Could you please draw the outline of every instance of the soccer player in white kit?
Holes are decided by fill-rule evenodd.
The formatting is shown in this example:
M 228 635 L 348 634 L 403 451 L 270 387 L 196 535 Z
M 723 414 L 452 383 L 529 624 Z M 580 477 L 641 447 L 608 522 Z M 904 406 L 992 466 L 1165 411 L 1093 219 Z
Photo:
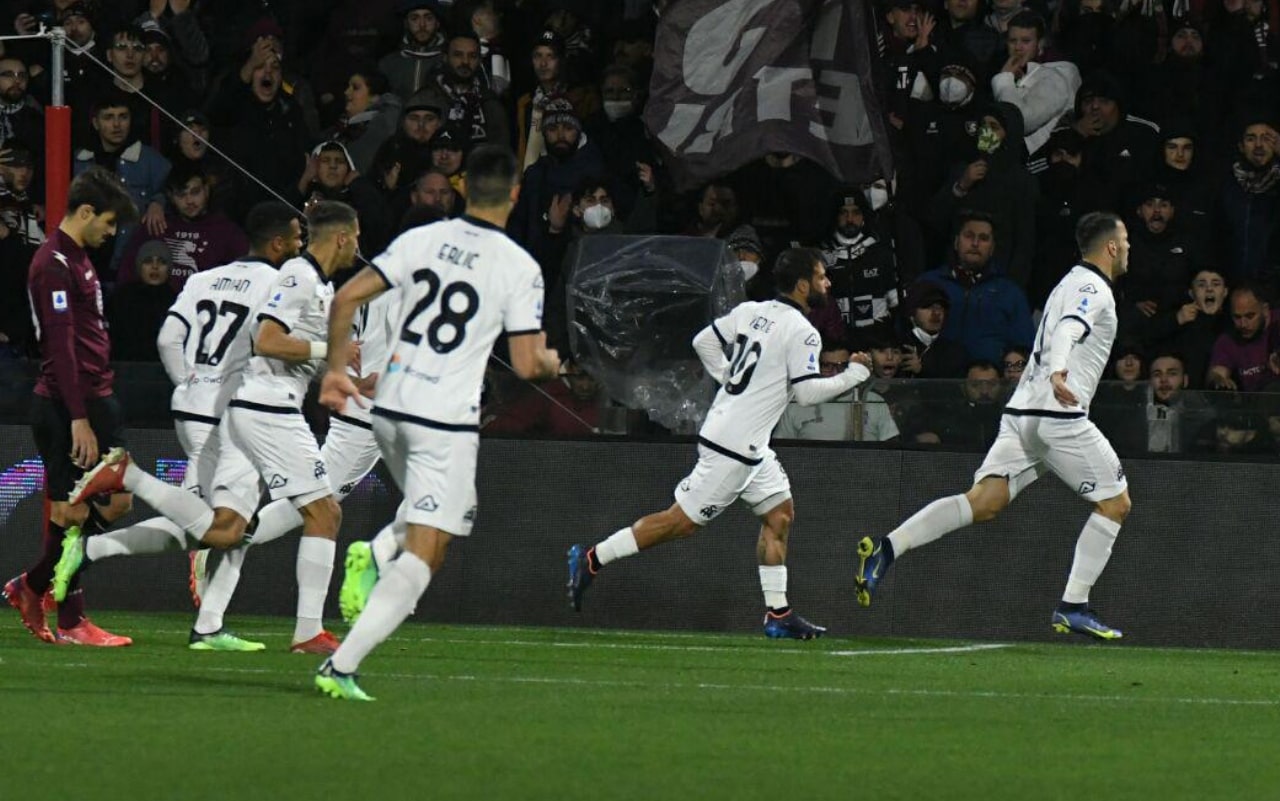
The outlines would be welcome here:
M 354 209 L 342 203 L 327 201 L 314 204 L 307 215 L 310 241 L 304 254 L 285 263 L 276 274 L 267 301 L 254 313 L 253 350 L 242 383 L 229 403 L 221 424 L 225 441 L 219 455 L 219 470 L 223 468 L 228 443 L 247 457 L 275 500 L 288 499 L 303 519 L 303 534 L 297 557 L 298 609 L 292 652 L 331 654 L 338 642 L 322 625 L 323 606 L 331 576 L 341 516 L 319 448 L 300 410 L 306 389 L 327 354 L 328 313 L 334 292 L 329 277 L 353 264 L 358 248 L 359 227 Z M 219 507 L 216 511 L 194 495 L 169 486 L 139 469 L 121 449 L 113 449 L 76 487 L 71 497 L 88 497 L 126 485 L 195 540 L 212 547 L 228 548 L 239 544 L 251 509 Z M 64 543 L 64 554 L 55 570 L 55 577 L 74 575 L 84 556 L 83 541 Z M 215 498 L 222 480 L 215 474 Z
M 479 410 L 484 371 L 495 340 L 505 331 L 515 372 L 524 379 L 553 378 L 559 371 L 558 354 L 546 348 L 542 330 L 543 280 L 538 264 L 503 232 L 517 192 L 518 165 L 512 153 L 498 146 L 481 146 L 467 159 L 468 207 L 465 217 L 409 230 L 341 289 L 334 301 L 329 333 L 330 367 L 322 382 L 321 401 L 335 412 L 344 413 L 360 393 L 345 369 L 349 325 L 357 308 L 391 287 L 400 289 L 393 355 L 378 382 L 372 411 L 374 432 L 387 467 L 406 499 L 394 525 L 397 539 L 403 538 L 403 551 L 381 574 L 348 637 L 315 675 L 315 687 L 331 697 L 350 700 L 373 700 L 357 685 L 356 672 L 363 659 L 407 618 L 443 561 L 451 538 L 470 534 L 476 513 L 475 469 L 479 442 Z
M 770 436 L 792 397 L 803 406 L 824 402 L 850 390 L 869 377 L 870 357 L 864 353 L 852 354 L 846 372 L 823 378 L 819 368 L 820 336 L 805 315 L 810 307 L 825 303 L 830 284 L 820 252 L 795 247 L 778 255 L 773 272 L 779 296 L 772 301 L 743 303 L 702 330 L 692 343 L 707 372 L 721 385 L 698 436 L 698 463 L 675 490 L 675 503 L 667 510 L 646 516 L 590 548 L 575 544 L 568 551 L 568 592 L 573 609 L 580 611 L 584 592 L 604 565 L 664 542 L 694 534 L 740 498 L 762 522 L 757 547 L 760 583 L 767 608 L 763 622 L 764 635 L 774 638 L 812 639 L 826 632 L 791 610 L 787 600 L 787 546 L 794 508 L 788 479 L 769 443 Z
M 1124 471 L 1114 449 L 1088 416 L 1089 404 L 1107 367 L 1117 328 L 1117 312 L 1111 284 L 1126 272 L 1129 246 L 1125 225 L 1111 213 L 1090 213 L 1080 218 L 1075 235 L 1082 259 L 1057 285 L 1046 302 L 1031 359 L 1005 409 L 1000 431 L 967 493 L 934 501 L 878 542 L 864 536 L 858 544 L 859 566 L 855 581 L 859 604 L 869 607 L 876 586 L 895 559 L 964 526 L 993 519 L 1024 489 L 1049 470 L 1095 507 L 1079 536 L 1065 592 L 1050 621 L 1054 630 L 1110 640 L 1122 638 L 1122 632 L 1101 622 L 1088 604 L 1090 591 L 1107 564 L 1114 542 L 1131 507 Z

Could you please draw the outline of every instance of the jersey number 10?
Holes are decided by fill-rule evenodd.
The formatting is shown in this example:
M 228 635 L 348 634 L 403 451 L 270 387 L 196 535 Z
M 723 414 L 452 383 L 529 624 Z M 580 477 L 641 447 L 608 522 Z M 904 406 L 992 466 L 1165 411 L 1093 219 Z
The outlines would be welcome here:
M 745 391 L 749 384 L 762 353 L 762 344 L 758 341 L 750 341 L 745 335 L 739 334 L 736 338 L 730 360 L 728 373 L 724 387 L 725 391 L 732 395 L 740 394 Z

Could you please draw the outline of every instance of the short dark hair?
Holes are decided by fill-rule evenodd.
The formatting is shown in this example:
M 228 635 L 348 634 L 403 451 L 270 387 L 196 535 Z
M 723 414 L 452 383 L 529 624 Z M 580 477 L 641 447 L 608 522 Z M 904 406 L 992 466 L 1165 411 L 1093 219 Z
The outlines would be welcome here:
M 1177 350 L 1169 348 L 1156 349 L 1150 359 L 1149 364 L 1154 364 L 1154 362 L 1162 358 L 1170 358 L 1178 360 L 1184 371 L 1186 370 L 1187 360 L 1183 353 Z
M 473 150 L 466 159 L 467 197 L 469 205 L 484 206 L 497 206 L 509 201 L 511 189 L 517 181 L 519 165 L 513 153 L 507 147 L 496 145 L 482 145 Z
M 972 209 L 962 209 L 956 213 L 953 236 L 957 236 L 967 223 L 972 222 L 976 222 L 985 223 L 991 227 L 993 239 L 995 238 L 995 230 L 996 228 L 993 216 L 989 213 Z
M 273 239 L 278 236 L 289 236 L 291 232 L 291 222 L 295 220 L 301 221 L 301 214 L 282 201 L 264 201 L 253 206 L 247 215 L 245 229 L 252 248 L 259 250 L 263 248 Z
M 985 359 L 970 360 L 966 366 L 965 373 L 967 378 L 968 373 L 976 369 L 989 370 L 994 372 L 998 375 L 1002 374 L 1002 369 L 992 361 Z
M 118 29 L 111 35 L 111 42 L 121 39 L 140 42 L 144 41 L 145 32 L 141 26 L 134 24 L 129 24 Z
M 823 264 L 822 254 L 814 248 L 793 247 L 785 250 L 776 258 L 773 271 L 776 289 L 781 293 L 786 294 L 794 290 L 800 280 L 811 280 L 818 264 Z
M 1081 217 L 1076 226 L 1076 244 L 1081 254 L 1087 253 L 1104 240 L 1114 236 L 1122 222 L 1119 216 L 1113 213 L 1100 211 L 1086 214 Z
M 1002 356 L 1006 354 L 1013 353 L 1021 355 L 1024 359 L 1030 357 L 1030 349 L 1023 345 L 1015 344 L 1013 345 L 1007 345 L 1003 350 Z
M 1046 26 L 1044 20 L 1040 15 L 1033 11 L 1024 10 L 1017 13 L 1011 18 L 1007 24 L 1006 29 L 1015 27 L 1025 29 L 1034 29 L 1037 35 L 1037 39 L 1043 39 L 1045 34 Z
M 372 62 L 359 62 L 349 75 L 353 76 L 358 75 L 362 77 L 368 88 L 371 95 L 382 95 L 390 91 L 390 83 L 388 77 L 379 69 L 377 64 Z
M 113 86 L 105 91 L 95 93 L 90 106 L 91 114 L 94 118 L 105 109 L 122 107 L 128 109 L 132 114 L 132 108 L 128 95 Z
M 306 219 L 309 236 L 312 241 L 327 235 L 330 229 L 341 227 L 355 228 L 358 223 L 358 216 L 356 210 L 351 206 L 340 201 L 322 200 L 312 205 L 307 212 Z
M 1256 281 L 1249 279 L 1245 279 L 1238 282 L 1230 289 L 1229 298 L 1239 293 L 1247 292 L 1251 294 L 1260 302 L 1264 304 L 1270 304 L 1270 294 L 1264 285 Z
M 163 188 L 166 193 L 172 192 L 185 187 L 192 178 L 198 178 L 207 185 L 208 177 L 206 170 L 198 164 L 194 164 L 186 166 L 181 166 L 171 169 L 164 182 Z
M 73 213 L 82 206 L 91 206 L 96 216 L 114 211 L 118 225 L 132 222 L 138 218 L 138 210 L 121 177 L 111 171 L 99 166 L 94 166 L 77 176 L 69 185 L 67 199 L 67 213 Z
M 598 189 L 603 189 L 612 197 L 611 183 L 609 179 L 598 175 L 588 175 L 579 181 L 573 193 L 573 202 L 576 203 L 580 201 L 587 195 L 593 193 Z

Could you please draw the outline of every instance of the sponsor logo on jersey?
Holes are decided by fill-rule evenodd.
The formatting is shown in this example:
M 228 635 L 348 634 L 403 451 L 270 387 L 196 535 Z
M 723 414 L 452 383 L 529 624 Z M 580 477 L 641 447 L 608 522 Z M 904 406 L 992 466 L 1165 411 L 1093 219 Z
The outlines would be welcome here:
M 290 288 L 297 286 L 297 281 L 295 276 L 287 276 L 281 283 L 282 286 Z
M 55 312 L 65 312 L 69 309 L 68 299 L 66 291 L 60 290 L 52 291 L 52 307 Z
M 820 338 L 816 333 L 812 334 L 806 338 L 805 343 L 807 346 L 816 347 L 820 346 Z
M 1087 284 L 1079 289 L 1079 292 L 1089 294 L 1097 294 L 1097 288 L 1092 284 Z
M 427 495 L 419 500 L 414 504 L 414 508 L 422 511 L 433 512 L 439 508 L 439 505 L 432 495 Z

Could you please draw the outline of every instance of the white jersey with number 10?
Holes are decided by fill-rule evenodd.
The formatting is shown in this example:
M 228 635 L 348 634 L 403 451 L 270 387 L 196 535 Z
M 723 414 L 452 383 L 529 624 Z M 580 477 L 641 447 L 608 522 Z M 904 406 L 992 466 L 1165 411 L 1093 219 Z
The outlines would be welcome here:
M 391 355 L 377 386 L 374 407 L 450 427 L 473 428 L 478 425 L 483 376 L 494 341 L 505 331 L 509 335 L 536 333 L 542 329 L 543 279 L 537 262 L 499 228 L 470 216 L 413 229 L 400 236 L 371 264 L 391 288 L 398 289 L 398 303 L 388 310 L 392 334 Z

